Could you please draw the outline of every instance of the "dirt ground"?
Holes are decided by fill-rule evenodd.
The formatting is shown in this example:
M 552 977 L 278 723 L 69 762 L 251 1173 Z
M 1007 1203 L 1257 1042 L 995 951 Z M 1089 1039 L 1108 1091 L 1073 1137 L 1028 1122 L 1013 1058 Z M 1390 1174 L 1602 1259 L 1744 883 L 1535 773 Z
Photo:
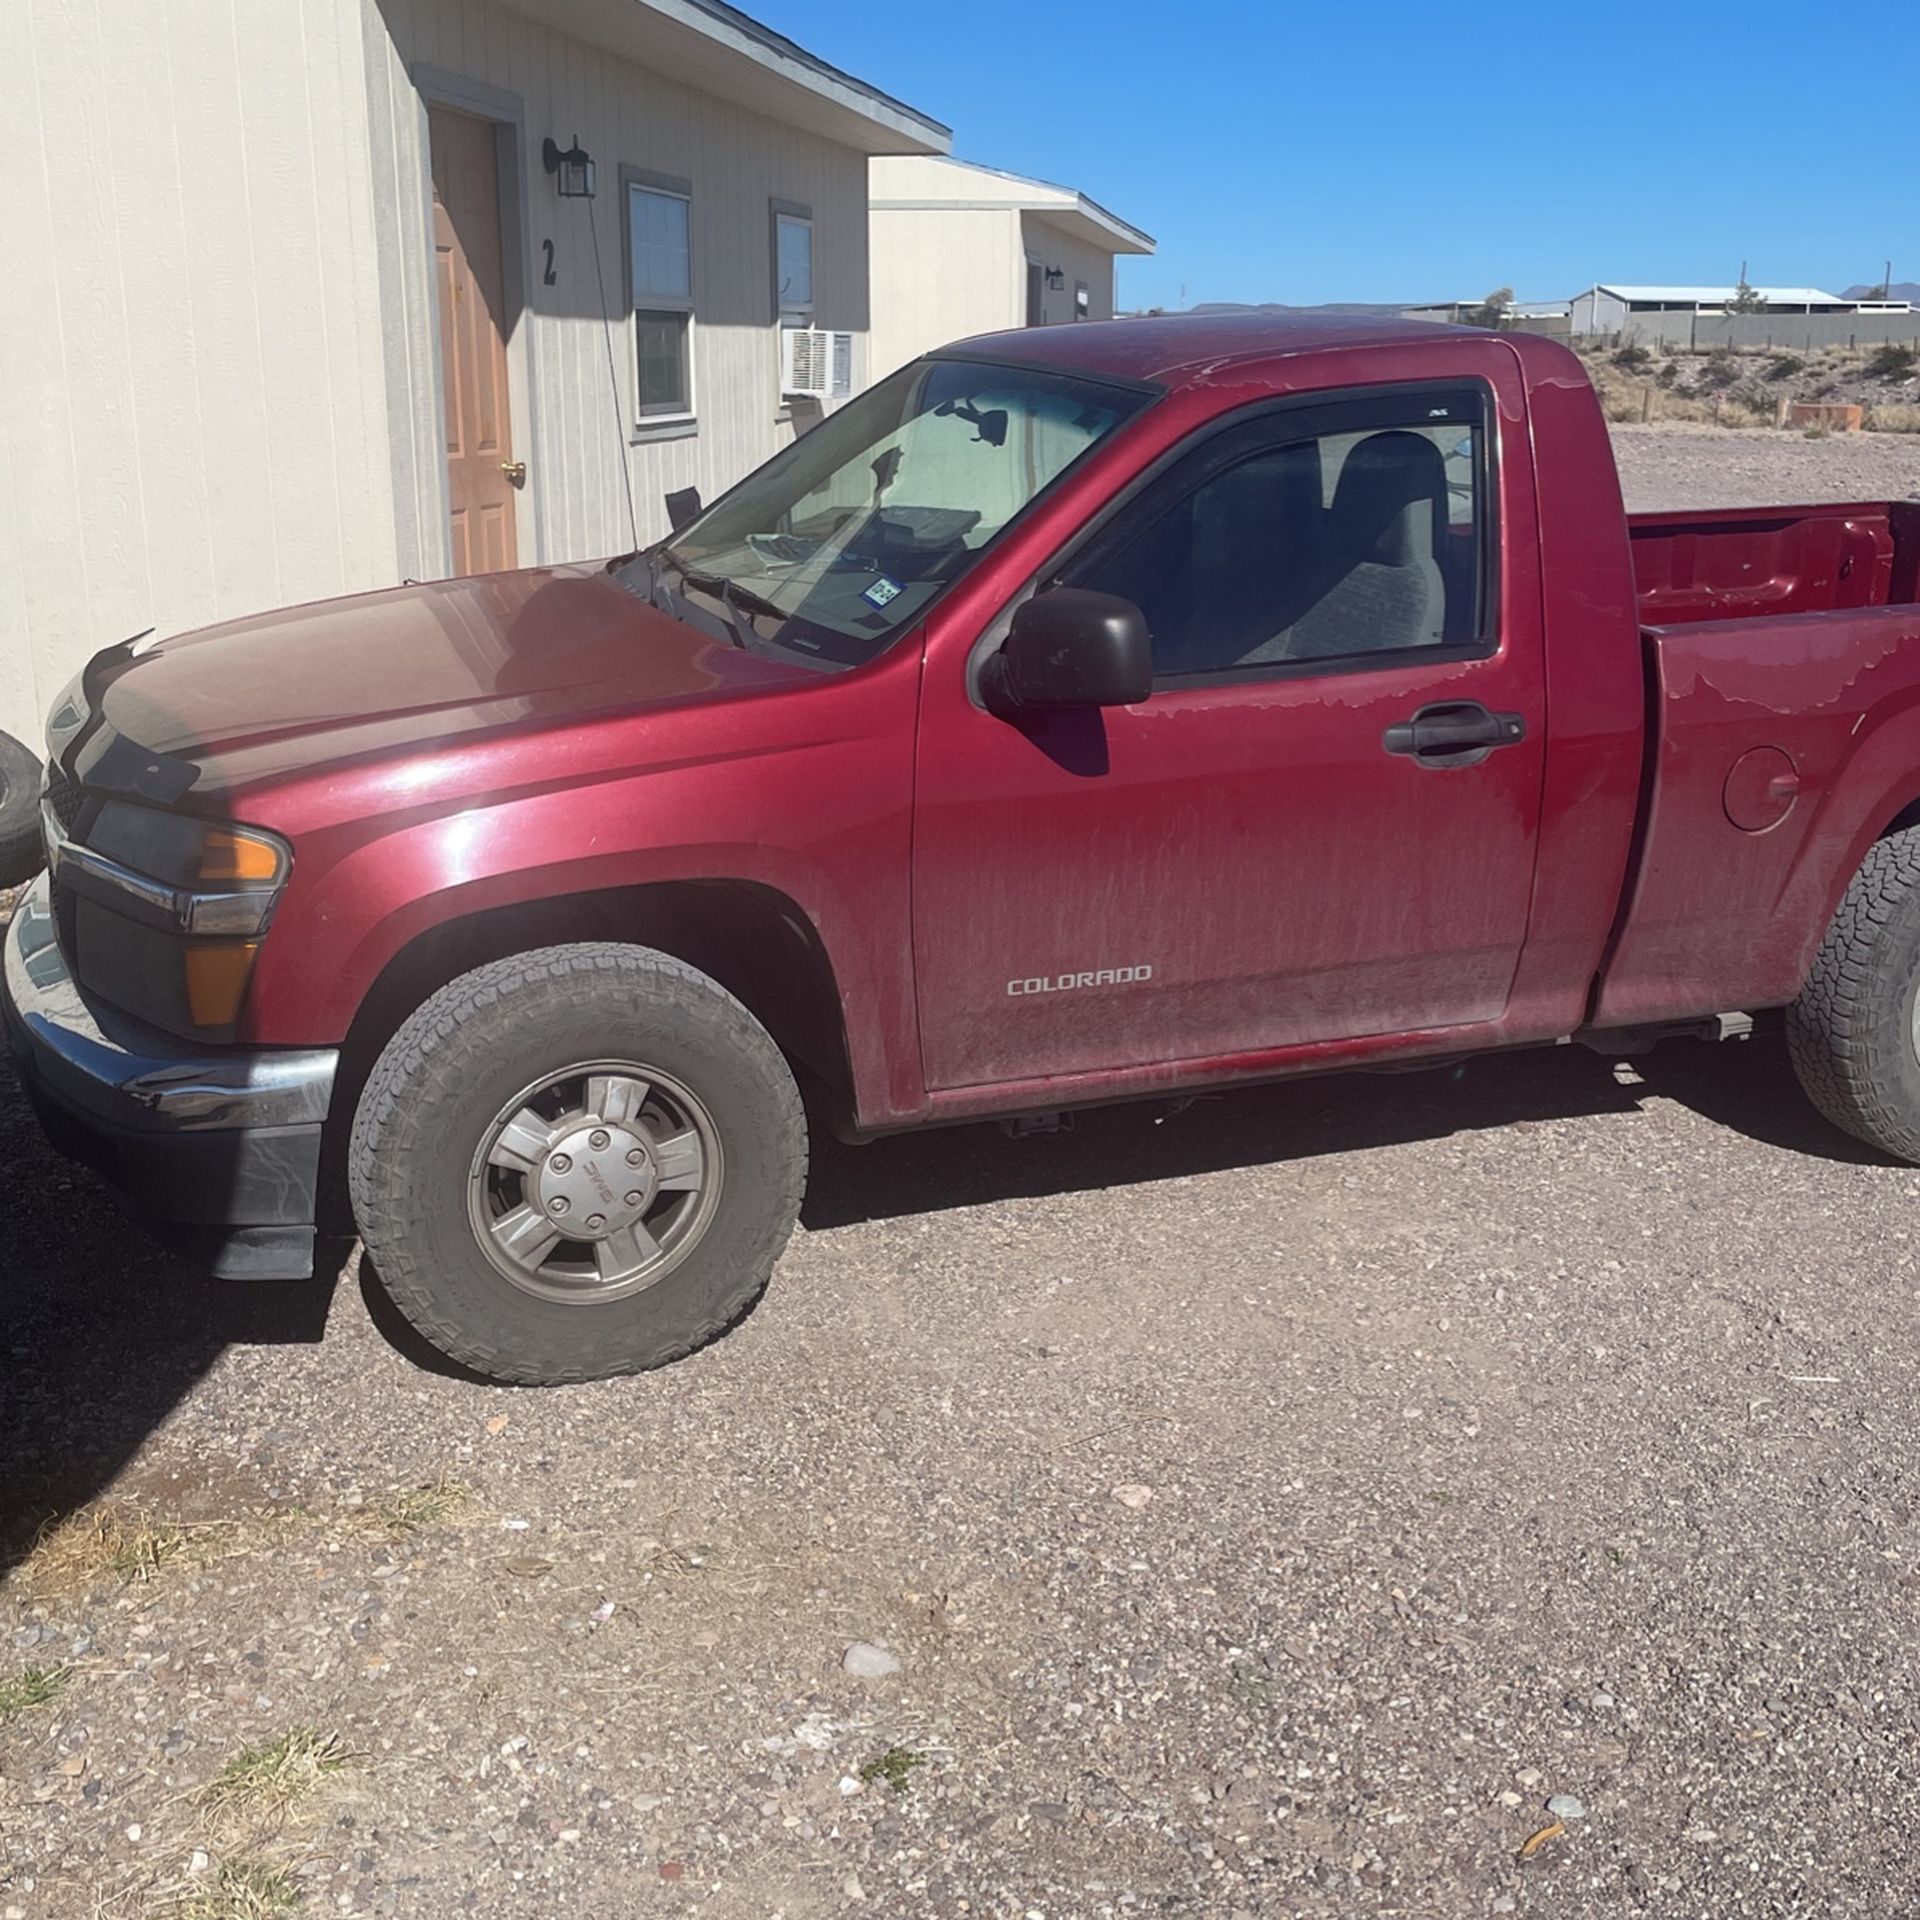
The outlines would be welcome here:
M 1798 403 L 1859 406 L 1868 431 L 1911 434 L 1920 428 L 1920 381 L 1914 348 L 1890 342 L 1853 348 L 1838 346 L 1803 353 L 1753 348 L 1689 352 L 1630 345 L 1622 348 L 1586 347 L 1578 350 L 1611 421 L 1660 424 L 1690 422 L 1738 428 L 1773 427 L 1783 407 Z
M 1569 1048 L 1416 1076 L 1353 1077 L 1084 1117 L 1072 1134 L 1015 1142 L 982 1127 L 846 1150 L 822 1140 L 803 1227 L 760 1308 L 726 1340 L 661 1375 L 561 1391 L 506 1391 L 436 1369 L 360 1282 L 222 1288 L 152 1252 L 91 1179 L 53 1159 L 0 1065 L 0 1143 L 13 1183 L 0 1235 L 0 1918 L 261 1915 L 912 1916 L 1114 1920 L 1116 1916 L 1885 1915 L 1920 1904 L 1909 1831 L 1920 1715 L 1920 1275 L 1914 1256 L 1920 1172 L 1874 1161 L 1813 1117 L 1769 1038 L 1612 1062 Z M 1911 490 L 1920 447 L 1629 430 L 1620 443 L 1634 503 Z
M 1870 433 L 1811 438 L 1801 433 L 1764 428 L 1735 430 L 1680 423 L 1613 426 L 1613 442 L 1629 511 L 1652 511 L 1690 507 L 1920 497 L 1920 433 Z

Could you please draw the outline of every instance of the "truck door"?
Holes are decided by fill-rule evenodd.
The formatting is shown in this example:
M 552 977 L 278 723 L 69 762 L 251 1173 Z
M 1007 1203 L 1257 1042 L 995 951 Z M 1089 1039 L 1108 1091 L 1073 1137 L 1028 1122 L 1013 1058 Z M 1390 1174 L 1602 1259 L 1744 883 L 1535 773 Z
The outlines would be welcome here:
M 1153 695 L 1134 707 L 1000 719 L 971 695 L 960 648 L 929 649 L 916 798 L 914 925 L 923 1064 L 933 1090 L 1178 1062 L 1500 1019 L 1525 938 L 1534 870 L 1545 722 L 1531 478 L 1523 454 L 1499 471 L 1494 389 L 1461 381 L 1362 389 L 1261 406 L 1195 437 L 1099 519 L 1036 583 L 1097 588 L 1137 602 L 1154 635 Z

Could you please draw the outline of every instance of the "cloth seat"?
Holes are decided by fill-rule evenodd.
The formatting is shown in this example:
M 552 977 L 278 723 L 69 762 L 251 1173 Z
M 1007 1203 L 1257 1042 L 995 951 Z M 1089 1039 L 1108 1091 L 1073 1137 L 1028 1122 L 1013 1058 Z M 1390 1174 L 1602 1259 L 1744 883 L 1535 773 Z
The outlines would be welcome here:
M 1390 430 L 1373 434 L 1352 448 L 1341 470 L 1327 524 L 1327 561 L 1307 605 L 1290 624 L 1245 658 L 1291 660 L 1338 657 L 1440 644 L 1444 641 L 1447 595 L 1441 560 L 1447 520 L 1447 484 L 1444 455 L 1430 439 L 1412 431 Z

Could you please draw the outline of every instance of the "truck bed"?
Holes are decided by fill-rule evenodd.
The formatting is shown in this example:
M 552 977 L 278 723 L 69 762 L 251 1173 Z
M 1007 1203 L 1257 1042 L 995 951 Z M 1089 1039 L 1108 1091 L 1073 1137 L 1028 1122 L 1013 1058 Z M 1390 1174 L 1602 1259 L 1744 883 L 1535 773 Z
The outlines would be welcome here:
M 1661 626 L 1909 604 L 1920 601 L 1920 500 L 1666 512 L 1630 515 L 1627 520 L 1642 623 Z
M 1875 836 L 1912 814 L 1920 750 L 1920 500 L 1630 516 L 1649 703 L 1642 817 L 1624 913 L 1594 1007 L 1598 1026 L 1689 1018 L 1720 1007 L 1750 1010 L 1780 1005 L 1796 994 L 1841 889 Z

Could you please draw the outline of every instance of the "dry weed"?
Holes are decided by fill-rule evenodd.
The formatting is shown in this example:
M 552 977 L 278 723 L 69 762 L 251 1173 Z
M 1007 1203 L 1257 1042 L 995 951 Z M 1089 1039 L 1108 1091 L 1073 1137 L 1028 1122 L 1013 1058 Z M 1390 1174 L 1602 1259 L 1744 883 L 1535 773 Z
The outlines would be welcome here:
M 281 1821 L 347 1763 L 348 1753 L 337 1736 L 309 1726 L 294 1727 L 275 1739 L 243 1749 L 196 1795 L 201 1807 L 220 1821 L 254 1826 Z

